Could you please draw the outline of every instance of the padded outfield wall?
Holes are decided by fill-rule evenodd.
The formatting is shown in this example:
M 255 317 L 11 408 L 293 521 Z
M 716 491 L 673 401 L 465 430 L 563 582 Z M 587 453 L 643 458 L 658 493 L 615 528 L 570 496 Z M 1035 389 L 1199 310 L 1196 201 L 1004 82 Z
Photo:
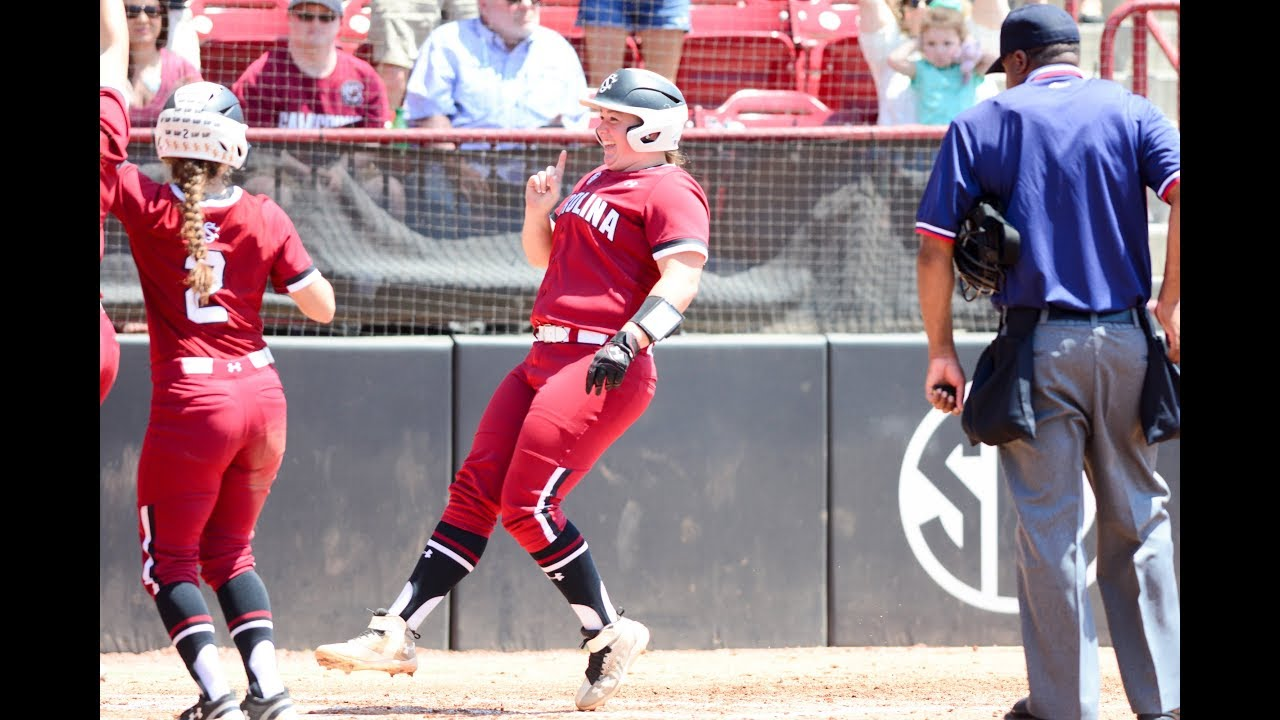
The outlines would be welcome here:
M 659 391 L 648 411 L 602 459 L 564 505 L 588 540 L 615 604 L 652 627 L 655 648 L 1018 644 L 1013 578 L 1013 512 L 989 446 L 970 447 L 956 418 L 928 409 L 919 392 L 926 359 L 922 335 L 688 335 L 673 337 L 658 347 Z M 287 455 L 254 538 L 259 569 L 270 589 L 279 647 L 300 650 L 353 636 L 366 624 L 369 610 L 395 598 L 443 509 L 448 486 L 494 386 L 527 350 L 528 338 L 464 337 L 269 338 L 291 404 Z M 150 397 L 146 336 L 123 335 L 120 377 L 100 413 L 100 651 L 161 649 L 168 639 L 141 582 L 133 486 Z M 577 619 L 534 563 L 499 527 L 477 569 L 422 625 L 420 646 L 444 649 L 541 649 L 577 646 Z M 1180 440 L 1161 445 L 1159 472 L 1172 485 L 1175 548 L 1179 543 Z M 970 369 L 989 335 L 961 335 L 961 358 Z M 1091 596 L 1102 641 L 1110 641 L 1096 586 Z M 215 619 L 222 615 L 206 588 Z

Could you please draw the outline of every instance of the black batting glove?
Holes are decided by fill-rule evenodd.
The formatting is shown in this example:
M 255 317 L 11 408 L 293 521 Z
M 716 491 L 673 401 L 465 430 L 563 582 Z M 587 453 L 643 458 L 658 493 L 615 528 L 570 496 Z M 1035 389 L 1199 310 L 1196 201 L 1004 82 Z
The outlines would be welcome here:
M 619 387 L 632 359 L 638 350 L 638 342 L 628 333 L 624 331 L 618 333 L 596 353 L 587 373 L 585 392 L 590 395 L 594 387 L 596 396 L 601 394 L 602 390 L 612 390 Z

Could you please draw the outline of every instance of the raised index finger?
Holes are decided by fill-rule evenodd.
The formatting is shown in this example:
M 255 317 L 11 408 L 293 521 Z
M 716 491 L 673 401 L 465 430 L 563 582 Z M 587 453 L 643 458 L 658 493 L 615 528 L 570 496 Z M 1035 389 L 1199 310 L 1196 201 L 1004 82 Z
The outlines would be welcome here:
M 557 179 L 563 178 L 564 170 L 567 157 L 567 150 L 561 150 L 555 169 Z

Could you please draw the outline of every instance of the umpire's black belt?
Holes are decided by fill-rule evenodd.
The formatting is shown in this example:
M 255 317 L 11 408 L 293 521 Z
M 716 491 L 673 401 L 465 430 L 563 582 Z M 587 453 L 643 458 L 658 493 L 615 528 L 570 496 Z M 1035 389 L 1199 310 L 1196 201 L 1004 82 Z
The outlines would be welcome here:
M 1034 317 L 1036 322 L 1070 321 L 1085 322 L 1092 325 L 1107 324 L 1138 325 L 1136 309 L 1132 308 L 1114 311 L 1098 312 L 1082 311 L 1055 307 L 1043 308 L 1005 308 L 1006 323 L 1010 318 L 1026 318 L 1030 316 Z

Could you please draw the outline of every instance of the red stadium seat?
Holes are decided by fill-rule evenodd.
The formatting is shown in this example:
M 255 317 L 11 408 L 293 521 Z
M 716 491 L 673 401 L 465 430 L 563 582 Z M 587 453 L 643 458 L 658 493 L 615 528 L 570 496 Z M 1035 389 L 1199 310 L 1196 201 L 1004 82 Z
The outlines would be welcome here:
M 690 5 L 691 37 L 707 34 L 724 34 L 734 32 L 765 32 L 776 31 L 789 33 L 791 29 L 788 6 L 776 0 L 697 0 Z
M 794 127 L 822 126 L 833 112 L 823 103 L 809 94 L 794 90 L 775 90 L 743 89 L 734 93 L 718 108 L 711 110 L 700 107 L 695 108 L 694 127 L 727 128 Z
M 676 84 L 681 88 L 690 106 L 718 107 L 738 90 L 748 88 L 774 90 L 800 90 L 796 49 L 786 9 L 777 2 L 766 0 L 736 0 L 736 2 L 696 2 L 690 7 L 692 28 L 685 38 Z M 641 57 L 645 49 L 640 46 Z
M 206 42 L 248 43 L 257 42 L 268 42 L 287 37 L 287 12 L 288 0 L 191 0 L 191 7 L 194 26 L 202 44 Z
M 577 3 L 569 4 L 548 4 L 544 2 L 539 11 L 540 24 L 556 31 L 571 41 L 582 37 L 582 29 L 574 24 L 578 10 Z
M 287 0 L 191 0 L 193 24 L 200 39 L 201 68 L 204 79 L 230 87 L 248 65 L 268 49 L 284 43 L 287 36 Z
M 370 0 L 347 0 L 341 28 L 338 35 L 338 45 L 348 52 L 357 53 L 358 49 L 366 42 L 371 23 L 371 11 Z
M 793 36 L 800 47 L 800 66 L 804 89 L 830 107 L 834 117 L 848 124 L 875 124 L 878 116 L 878 97 L 873 76 L 858 43 L 858 5 L 845 0 L 789 0 Z

